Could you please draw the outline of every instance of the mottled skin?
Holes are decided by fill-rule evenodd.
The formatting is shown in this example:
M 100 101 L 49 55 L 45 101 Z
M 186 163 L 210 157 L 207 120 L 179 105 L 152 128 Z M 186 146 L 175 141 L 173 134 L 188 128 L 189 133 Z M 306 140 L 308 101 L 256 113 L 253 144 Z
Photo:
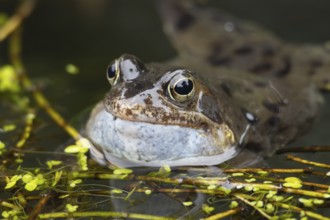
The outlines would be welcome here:
M 235 152 L 244 149 L 263 156 L 269 156 L 277 149 L 286 145 L 309 127 L 316 116 L 322 101 L 319 90 L 329 88 L 329 77 L 330 53 L 324 48 L 307 45 L 300 46 L 285 44 L 268 32 L 253 24 L 237 20 L 221 11 L 199 7 L 188 1 L 163 0 L 159 2 L 165 31 L 178 51 L 179 57 L 169 64 L 154 63 L 144 64 L 132 55 L 123 55 L 109 66 L 116 67 L 119 74 L 105 98 L 93 111 L 87 125 L 87 134 L 95 145 L 94 155 L 100 163 L 113 162 L 105 154 L 114 154 L 118 160 L 130 161 L 129 154 L 122 155 L 123 148 L 116 154 L 114 146 L 122 147 L 117 142 L 107 138 L 106 123 L 96 125 L 97 115 L 111 114 L 111 129 L 118 133 L 114 127 L 117 118 L 129 126 L 131 122 L 143 124 L 143 127 L 157 125 L 180 127 L 192 129 L 201 135 L 201 139 L 210 140 L 210 150 L 207 146 L 188 147 L 194 151 L 186 157 L 221 155 L 228 149 L 235 148 Z M 145 156 L 146 152 L 140 153 L 143 147 L 133 152 L 135 167 L 141 162 L 157 161 L 150 166 L 159 166 L 185 157 L 180 144 L 170 142 L 168 148 L 173 147 L 175 153 L 177 147 L 178 157 L 172 155 L 167 158 L 163 148 L 158 156 L 156 150 L 152 150 L 153 157 Z M 179 79 L 187 77 L 194 82 L 193 93 L 183 100 L 176 100 L 168 88 L 176 77 Z M 162 131 L 158 129 L 152 130 L 153 135 L 162 136 Z M 218 162 L 197 162 L 196 165 L 210 165 Z M 194 165 L 191 159 L 178 165 Z M 220 162 L 227 160 L 236 155 L 231 155 Z M 125 167 L 125 163 L 114 163 Z M 94 129 L 102 129 L 101 133 Z M 190 146 L 192 140 L 187 140 Z M 139 165 L 151 165 L 142 163 Z
M 217 88 L 222 87 L 242 108 L 254 113 L 259 120 L 254 129 L 262 138 L 270 141 L 258 141 L 254 136 L 248 135 L 249 140 L 246 147 L 258 148 L 263 152 L 266 148 L 266 155 L 285 145 L 307 129 L 315 117 L 322 101 L 318 90 L 330 90 L 330 50 L 324 47 L 312 45 L 293 45 L 284 43 L 268 31 L 252 23 L 237 19 L 220 10 L 207 8 L 202 5 L 193 4 L 188 0 L 179 1 L 171 0 L 167 1 L 163 0 L 159 4 L 165 31 L 172 43 L 179 53 L 179 58 L 173 63 L 186 66 L 197 71 L 212 82 Z M 262 87 L 272 88 L 277 95 L 268 96 L 264 94 Z M 216 78 L 227 78 L 225 82 L 217 81 Z M 231 120 L 237 120 L 233 116 Z M 264 144 L 268 142 L 268 147 Z

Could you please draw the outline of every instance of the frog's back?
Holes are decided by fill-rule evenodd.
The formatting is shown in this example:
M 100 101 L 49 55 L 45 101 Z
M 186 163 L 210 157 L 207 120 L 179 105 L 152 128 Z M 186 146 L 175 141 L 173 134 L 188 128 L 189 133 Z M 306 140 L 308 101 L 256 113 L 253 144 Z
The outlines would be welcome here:
M 317 114 L 323 98 L 319 95 L 319 89 L 329 89 L 330 75 L 328 71 L 330 67 L 330 54 L 325 48 L 309 45 L 303 45 L 299 46 L 286 44 L 270 33 L 252 23 L 241 21 L 219 10 L 208 9 L 188 1 L 161 0 L 159 3 L 165 31 L 180 55 L 173 63 L 193 69 L 201 75 L 215 91 L 222 90 L 231 98 L 232 103 L 227 103 L 223 106 L 224 110 L 227 104 L 232 104 L 242 109 L 243 114 L 252 114 L 255 121 L 251 121 L 251 128 L 245 138 L 245 145 L 257 151 L 264 151 L 266 155 L 285 145 L 307 129 Z M 239 125 L 243 123 L 232 118 L 227 118 L 231 123 Z

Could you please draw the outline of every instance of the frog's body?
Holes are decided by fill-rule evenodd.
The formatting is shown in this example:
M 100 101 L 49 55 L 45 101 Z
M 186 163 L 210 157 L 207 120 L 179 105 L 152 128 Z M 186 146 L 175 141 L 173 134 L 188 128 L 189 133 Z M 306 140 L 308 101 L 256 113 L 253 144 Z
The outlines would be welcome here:
M 112 87 L 104 100 L 95 107 L 87 124 L 87 134 L 95 146 L 91 151 L 94 158 L 102 164 L 109 162 L 122 166 L 159 166 L 166 164 L 174 166 L 183 165 L 209 165 L 218 164 L 235 157 L 240 150 L 247 149 L 263 156 L 269 156 L 277 149 L 284 146 L 308 128 L 315 117 L 322 102 L 318 89 L 328 86 L 329 80 L 328 67 L 330 63 L 330 55 L 325 49 L 312 46 L 304 46 L 300 47 L 284 44 L 269 33 L 251 24 L 238 21 L 226 15 L 222 12 L 199 8 L 187 1 L 164 0 L 159 2 L 166 32 L 179 52 L 179 57 L 169 64 L 154 63 L 145 65 L 135 57 L 130 55 L 123 55 L 109 66 L 107 75 Z

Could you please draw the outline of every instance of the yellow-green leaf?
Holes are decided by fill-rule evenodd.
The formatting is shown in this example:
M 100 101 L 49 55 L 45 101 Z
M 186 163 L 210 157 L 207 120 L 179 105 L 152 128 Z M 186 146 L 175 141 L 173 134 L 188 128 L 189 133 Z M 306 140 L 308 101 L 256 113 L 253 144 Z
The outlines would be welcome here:
M 78 205 L 76 205 L 66 204 L 66 210 L 69 212 L 74 212 L 78 209 Z
M 320 199 L 313 199 L 313 203 L 317 205 L 320 205 L 324 203 L 324 200 Z
M 6 65 L 1 68 L 0 69 L 0 91 L 9 92 L 16 92 L 20 91 L 20 87 L 17 75 L 16 74 L 15 69 L 12 67 L 14 66 Z
M 34 191 L 37 187 L 38 186 L 37 181 L 36 179 L 35 179 L 31 181 L 26 184 L 24 188 L 28 191 Z
M 54 179 L 52 185 L 53 187 L 57 185 L 57 184 L 61 178 L 62 174 L 62 170 L 60 171 L 56 171 L 55 174 Z
M 79 152 L 81 147 L 77 145 L 70 145 L 66 147 L 64 151 L 66 152 L 64 153 L 78 153 Z
M 47 167 L 48 165 L 49 169 L 52 169 L 53 166 L 57 166 L 62 164 L 62 161 L 56 160 L 49 160 L 51 161 L 47 161 Z
M 234 208 L 238 207 L 238 202 L 236 201 L 232 201 L 229 206 L 229 208 L 233 209 Z
M 243 176 L 244 176 L 244 173 L 232 173 L 231 175 L 234 177 Z
M 21 179 L 23 177 L 20 175 L 16 175 L 12 176 L 9 180 L 8 176 L 6 179 L 7 183 L 5 187 L 5 189 L 7 189 L 11 188 L 15 186 L 17 181 Z
M 207 214 L 209 214 L 214 211 L 215 208 L 211 206 L 210 206 L 207 204 L 203 204 L 202 206 L 202 210 Z
M 9 125 L 4 125 L 3 128 L 2 128 L 4 132 L 8 132 L 14 130 L 16 127 L 16 125 L 12 124 L 7 124 Z
M 0 150 L 5 148 L 5 144 L 1 141 L 0 142 Z
M 116 169 L 112 172 L 117 175 L 125 174 L 129 174 L 133 172 L 133 170 L 124 168 L 120 168 Z
M 77 179 L 70 182 L 70 187 L 74 188 L 77 184 L 82 183 L 82 180 L 81 179 Z
M 70 63 L 69 65 L 68 63 L 65 67 L 66 72 L 70 74 L 75 75 L 79 73 L 79 68 L 75 65 Z
M 124 192 L 120 189 L 114 189 L 110 191 L 112 192 L 111 193 L 117 194 L 121 194 Z
M 288 177 L 284 179 L 285 183 L 283 183 L 283 186 L 287 187 L 296 188 L 301 188 L 302 186 L 302 182 L 299 178 L 295 177 Z
M 299 198 L 298 201 L 304 205 L 306 207 L 313 207 L 313 199 Z
M 153 192 L 149 189 L 147 189 L 146 191 L 145 189 L 145 194 L 148 195 L 149 195 Z
M 25 183 L 27 183 L 31 181 L 34 177 L 32 174 L 25 174 L 24 176 L 23 174 L 22 181 Z
M 181 203 L 185 206 L 189 206 L 193 205 L 193 202 L 191 201 L 185 201 L 187 202 L 183 202 Z
M 268 214 L 269 214 L 273 213 L 275 210 L 275 208 L 273 204 L 269 203 L 267 205 L 266 203 L 265 210 Z

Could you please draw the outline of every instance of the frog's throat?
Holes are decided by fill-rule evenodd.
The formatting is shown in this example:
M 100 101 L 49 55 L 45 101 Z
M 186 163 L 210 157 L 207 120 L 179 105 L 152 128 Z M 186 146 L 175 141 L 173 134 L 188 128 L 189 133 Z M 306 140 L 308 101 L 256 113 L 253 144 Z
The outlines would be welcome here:
M 119 167 L 140 167 L 144 166 L 149 167 L 160 167 L 166 165 L 173 167 L 178 166 L 211 166 L 221 164 L 233 158 L 238 155 L 239 151 L 236 147 L 232 147 L 222 153 L 222 154 L 210 156 L 199 156 L 174 160 L 163 161 L 157 160 L 148 162 L 144 161 L 131 161 L 127 159 L 119 158 L 110 154 L 106 157 L 97 147 L 93 146 L 90 150 L 92 158 L 100 164 L 105 166 L 110 164 L 115 165 Z
M 233 132 L 224 124 L 219 125 L 221 130 L 212 129 L 214 130 L 206 132 L 206 130 L 187 127 L 181 127 L 177 125 L 152 124 L 144 122 L 140 122 L 128 121 L 115 117 L 104 109 L 100 104 L 92 113 L 92 118 L 87 124 L 87 134 L 95 146 L 91 150 L 91 154 L 99 163 L 104 164 L 111 163 L 122 167 L 143 166 L 161 166 L 164 164 L 171 166 L 213 165 L 222 163 L 234 157 L 237 152 L 236 144 Z

